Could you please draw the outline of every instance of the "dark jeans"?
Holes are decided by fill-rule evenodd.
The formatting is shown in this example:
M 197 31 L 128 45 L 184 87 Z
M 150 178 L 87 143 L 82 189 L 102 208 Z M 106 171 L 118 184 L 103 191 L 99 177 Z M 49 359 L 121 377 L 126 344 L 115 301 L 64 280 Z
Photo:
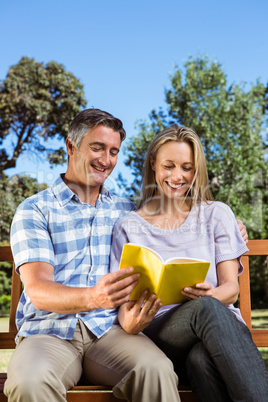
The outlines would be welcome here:
M 227 402 L 231 401 L 268 402 L 268 380 L 267 371 L 263 360 L 257 348 L 252 340 L 250 332 L 246 326 L 238 320 L 232 312 L 218 300 L 208 297 L 203 297 L 183 304 L 174 308 L 155 319 L 143 332 L 159 346 L 173 362 L 175 370 L 179 377 L 180 384 L 184 384 L 189 381 L 198 401 L 211 402 Z

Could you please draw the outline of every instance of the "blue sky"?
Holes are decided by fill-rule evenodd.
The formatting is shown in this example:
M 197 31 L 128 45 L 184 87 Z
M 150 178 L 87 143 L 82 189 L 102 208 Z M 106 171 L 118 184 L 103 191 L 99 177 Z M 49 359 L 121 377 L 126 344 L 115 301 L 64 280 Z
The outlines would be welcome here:
M 267 0 L 202 0 L 142 0 L 104 0 L 100 1 L 82 0 L 0 0 L 1 22 L 0 26 L 1 48 L 0 79 L 4 79 L 10 66 L 16 64 L 22 56 L 27 56 L 46 63 L 52 60 L 61 63 L 83 83 L 89 107 L 94 107 L 106 110 L 123 120 L 129 138 L 135 133 L 135 122 L 140 119 L 145 119 L 153 108 L 165 107 L 164 98 L 164 89 L 169 86 L 169 74 L 173 72 L 175 63 L 181 67 L 190 56 L 196 57 L 205 54 L 221 63 L 230 83 L 235 82 L 255 82 L 258 77 L 265 84 L 268 76 L 267 26 L 268 6 Z M 66 166 L 50 169 L 48 164 L 28 154 L 20 157 L 16 168 L 5 171 L 10 175 L 24 172 L 36 176 L 40 182 L 52 183 L 59 173 L 66 171 Z M 124 155 L 120 153 L 118 165 L 112 176 L 111 184 L 116 185 L 117 172 L 122 172 L 131 181 L 130 171 L 124 166 Z

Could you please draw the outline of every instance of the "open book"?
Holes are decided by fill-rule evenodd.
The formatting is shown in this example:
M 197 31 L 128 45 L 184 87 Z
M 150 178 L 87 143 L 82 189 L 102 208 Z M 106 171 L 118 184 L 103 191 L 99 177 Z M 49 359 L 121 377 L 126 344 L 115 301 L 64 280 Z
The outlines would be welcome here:
M 120 269 L 130 266 L 134 267 L 134 272 L 140 273 L 141 276 L 137 285 L 131 294 L 130 300 L 137 300 L 142 291 L 148 289 L 150 294 L 154 293 L 160 298 L 163 305 L 172 304 L 177 304 L 187 300 L 180 292 L 186 287 L 193 287 L 198 283 L 204 282 L 211 262 L 194 259 L 184 258 L 171 258 L 164 262 L 160 256 L 154 250 L 137 245 L 129 243 L 124 245 L 121 257 L 120 265 Z

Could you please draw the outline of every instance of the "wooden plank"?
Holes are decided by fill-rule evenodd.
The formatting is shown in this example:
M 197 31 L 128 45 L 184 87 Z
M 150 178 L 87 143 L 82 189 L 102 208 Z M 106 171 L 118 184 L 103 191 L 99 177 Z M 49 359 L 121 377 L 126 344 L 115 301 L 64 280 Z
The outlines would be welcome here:
M 249 249 L 249 253 L 248 251 L 247 255 L 263 255 L 267 256 L 268 254 L 268 239 L 264 239 L 262 240 L 249 240 L 247 246 Z
M 6 332 L 0 333 L 0 349 L 14 349 L 16 345 L 15 344 L 15 337 L 17 333 L 17 331 L 14 331 L 10 332 Z
M 251 314 L 251 305 L 250 284 L 249 263 L 249 258 L 247 255 L 242 257 L 241 261 L 244 267 L 244 271 L 243 272 L 239 277 L 240 297 L 239 296 L 240 308 L 241 314 L 246 323 L 246 324 L 250 330 L 252 329 Z

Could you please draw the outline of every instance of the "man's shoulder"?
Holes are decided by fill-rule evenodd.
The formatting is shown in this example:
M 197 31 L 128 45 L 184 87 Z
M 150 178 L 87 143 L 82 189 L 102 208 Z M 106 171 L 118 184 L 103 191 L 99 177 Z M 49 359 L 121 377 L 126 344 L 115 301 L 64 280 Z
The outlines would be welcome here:
M 54 197 L 50 187 L 48 187 L 48 188 L 37 193 L 27 198 L 23 201 L 21 203 L 18 207 L 17 209 L 20 210 L 26 210 L 30 208 L 34 208 L 35 206 L 38 208 L 42 208 L 43 205 L 53 201 Z
M 129 199 L 125 197 L 119 196 L 113 193 L 109 193 L 111 200 L 115 207 L 123 210 L 130 211 L 135 210 L 136 208 L 132 201 Z

